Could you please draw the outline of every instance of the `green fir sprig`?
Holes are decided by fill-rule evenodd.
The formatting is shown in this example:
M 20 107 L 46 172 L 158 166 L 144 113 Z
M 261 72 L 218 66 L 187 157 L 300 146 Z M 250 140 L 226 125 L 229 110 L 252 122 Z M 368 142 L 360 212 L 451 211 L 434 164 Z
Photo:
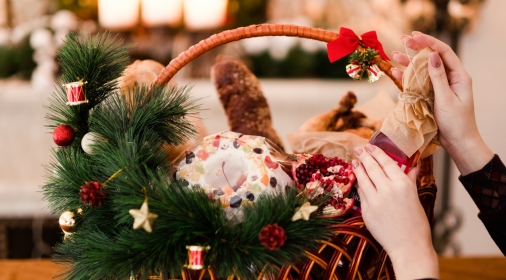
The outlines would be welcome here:
M 48 127 L 52 129 L 61 124 L 65 124 L 73 127 L 76 131 L 76 139 L 79 140 L 88 130 L 90 110 L 92 109 L 114 92 L 117 88 L 117 80 L 121 75 L 129 61 L 128 50 L 130 46 L 123 46 L 121 39 L 114 38 L 107 32 L 94 36 L 88 34 L 71 32 L 66 38 L 63 45 L 57 54 L 57 59 L 62 71 L 62 77 L 56 80 L 57 88 L 52 94 L 47 107 L 49 112 L 46 116 L 49 122 Z M 66 92 L 63 85 L 67 83 L 79 81 L 80 80 L 86 82 L 84 87 L 88 103 L 77 106 L 70 106 L 66 105 L 67 99 Z M 75 141 L 78 145 L 80 141 Z
M 154 231 L 150 234 L 143 231 L 135 231 L 125 225 L 115 236 L 109 236 L 97 230 L 86 232 L 81 228 L 72 236 L 72 240 L 59 245 L 56 258 L 61 262 L 73 261 L 73 268 L 68 275 L 67 279 L 125 279 L 132 269 L 136 274 L 143 274 L 147 277 L 150 272 L 157 274 L 161 272 L 170 277 L 178 277 L 187 259 L 186 245 L 209 245 L 211 249 L 206 256 L 205 263 L 211 267 L 219 277 L 225 278 L 235 274 L 243 279 L 254 279 L 261 271 L 276 273 L 276 267 L 296 264 L 304 259 L 308 250 L 316 249 L 320 241 L 330 239 L 333 231 L 327 227 L 337 221 L 318 218 L 321 213 L 313 214 L 308 221 L 302 220 L 292 222 L 291 218 L 297 209 L 308 199 L 303 196 L 297 196 L 297 192 L 291 188 L 285 193 L 261 196 L 253 205 L 244 207 L 244 222 L 239 222 L 226 219 L 221 204 L 211 202 L 202 190 L 189 188 L 182 180 L 171 183 L 159 181 L 148 192 L 150 211 L 159 215 L 158 219 L 154 221 Z M 285 229 L 287 240 L 281 248 L 271 251 L 261 245 L 258 236 L 264 225 L 276 223 Z M 143 199 L 140 191 L 136 195 L 123 194 L 121 199 L 125 209 L 119 212 L 131 225 L 132 221 L 127 209 L 139 207 Z M 79 255 L 72 255 L 73 250 L 84 251 Z
M 377 50 L 371 48 L 367 48 L 364 50 L 360 50 L 358 49 L 351 53 L 348 58 L 349 62 L 354 64 L 361 65 L 369 66 L 373 64 L 374 64 L 375 57 L 379 54 Z

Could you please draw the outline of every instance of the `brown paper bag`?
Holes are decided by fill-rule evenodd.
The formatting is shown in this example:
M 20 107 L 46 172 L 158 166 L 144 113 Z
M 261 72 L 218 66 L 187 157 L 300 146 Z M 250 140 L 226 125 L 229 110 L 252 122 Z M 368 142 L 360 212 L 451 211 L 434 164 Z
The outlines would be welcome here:
M 406 69 L 403 76 L 403 92 L 399 94 L 398 102 L 394 108 L 384 121 L 380 131 L 386 135 L 393 142 L 410 158 L 417 150 L 425 156 L 429 155 L 423 152 L 430 142 L 437 143 L 436 139 L 438 128 L 433 114 L 434 92 L 428 72 L 428 59 L 432 49 L 426 48 L 413 57 L 412 61 Z M 434 145 L 431 145 L 431 152 L 435 151 Z
M 368 143 L 368 139 L 363 138 L 355 134 L 347 132 L 319 131 L 312 132 L 298 132 L 288 135 L 288 140 L 293 151 L 296 154 L 306 153 L 311 154 L 322 154 L 328 157 L 338 157 L 350 163 L 352 159 L 357 159 L 354 150 L 355 147 L 363 147 Z
M 363 147 L 367 144 L 369 139 L 363 138 L 353 133 L 347 132 L 325 131 L 300 131 L 288 135 L 288 141 L 294 153 L 298 153 L 323 154 L 328 157 L 338 157 L 349 162 L 356 157 L 354 150 L 355 147 Z M 356 107 L 356 110 L 361 112 L 371 119 L 383 120 L 394 107 L 395 103 L 389 95 L 384 89 L 380 89 L 380 91 L 372 98 L 360 106 Z

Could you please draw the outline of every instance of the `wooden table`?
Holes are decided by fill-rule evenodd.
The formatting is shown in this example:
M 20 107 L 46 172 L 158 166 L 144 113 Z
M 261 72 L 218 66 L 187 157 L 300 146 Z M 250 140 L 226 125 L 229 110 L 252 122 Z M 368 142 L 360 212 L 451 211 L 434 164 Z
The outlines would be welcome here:
M 439 258 L 440 270 L 440 275 L 442 280 L 448 279 L 469 280 L 506 280 L 506 257 L 495 257 L 493 258 Z
M 493 258 L 440 258 L 441 280 L 449 279 L 468 280 L 479 280 L 483 279 L 490 280 L 506 280 L 506 258 L 495 257 Z M 0 260 L 0 280 L 27 280 L 25 279 L 36 280 L 40 279 L 43 280 L 50 279 L 63 271 L 64 267 L 53 263 L 49 260 Z

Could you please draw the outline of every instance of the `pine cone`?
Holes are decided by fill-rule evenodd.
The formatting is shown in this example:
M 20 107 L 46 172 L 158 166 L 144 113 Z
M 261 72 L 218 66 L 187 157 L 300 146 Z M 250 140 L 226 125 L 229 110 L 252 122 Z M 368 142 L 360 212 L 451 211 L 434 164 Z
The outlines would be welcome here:
M 270 250 L 274 250 L 283 246 L 287 238 L 284 229 L 276 224 L 272 224 L 264 227 L 259 234 L 259 239 L 262 245 L 266 248 Z
M 89 204 L 92 208 L 99 205 L 102 205 L 103 201 L 104 200 L 106 196 L 104 191 L 99 181 L 95 181 L 93 182 L 86 182 L 84 186 L 82 186 L 80 191 L 79 193 L 81 202 L 85 204 Z

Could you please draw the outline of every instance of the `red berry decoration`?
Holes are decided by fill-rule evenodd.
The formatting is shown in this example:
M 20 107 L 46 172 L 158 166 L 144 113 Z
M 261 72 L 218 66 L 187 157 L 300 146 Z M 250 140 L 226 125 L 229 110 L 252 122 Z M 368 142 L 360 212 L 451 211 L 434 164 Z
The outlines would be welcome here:
M 68 146 L 72 144 L 74 140 L 76 135 L 75 131 L 72 127 L 67 125 L 62 124 L 58 126 L 57 126 L 53 132 L 53 139 L 55 143 L 59 146 Z
M 80 191 L 79 193 L 80 197 L 80 201 L 85 204 L 88 204 L 93 208 L 99 205 L 102 205 L 104 200 L 106 196 L 101 184 L 98 180 L 93 182 L 86 182 L 84 186 L 82 186 Z
M 287 239 L 284 229 L 276 224 L 272 224 L 264 227 L 259 234 L 259 239 L 262 245 L 266 248 L 270 250 L 274 250 L 278 248 L 282 247 Z

